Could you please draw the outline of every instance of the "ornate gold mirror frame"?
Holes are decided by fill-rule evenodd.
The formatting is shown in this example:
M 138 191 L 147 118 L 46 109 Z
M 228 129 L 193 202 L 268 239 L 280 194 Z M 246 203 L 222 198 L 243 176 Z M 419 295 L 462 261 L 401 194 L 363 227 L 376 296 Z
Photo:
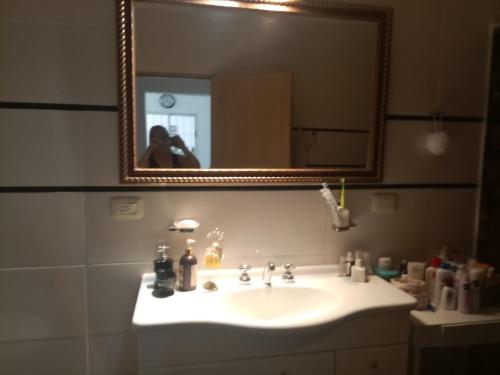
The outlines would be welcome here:
M 369 149 L 369 162 L 366 168 L 319 168 L 297 169 L 179 169 L 141 168 L 137 167 L 136 126 L 135 70 L 133 8 L 133 0 L 117 0 L 118 8 L 118 54 L 119 70 L 120 166 L 122 183 L 245 183 L 305 183 L 329 181 L 337 182 L 340 177 L 346 177 L 349 182 L 376 182 L 382 180 L 384 131 L 388 83 L 392 19 L 392 9 L 389 8 L 310 0 L 249 0 L 227 1 L 197 0 L 149 0 L 153 2 L 162 2 L 213 7 L 222 7 L 227 6 L 262 11 L 276 11 L 362 21 L 376 22 L 378 26 L 378 44 L 376 90 L 376 116 L 374 130 Z

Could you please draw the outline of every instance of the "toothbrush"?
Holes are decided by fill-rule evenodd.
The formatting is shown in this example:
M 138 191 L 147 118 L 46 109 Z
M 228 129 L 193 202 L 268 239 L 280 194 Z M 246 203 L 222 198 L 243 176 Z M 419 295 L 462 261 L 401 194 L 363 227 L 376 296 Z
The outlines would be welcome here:
M 341 178 L 340 180 L 341 184 L 341 188 L 340 203 L 340 208 L 344 209 L 345 207 L 345 178 Z

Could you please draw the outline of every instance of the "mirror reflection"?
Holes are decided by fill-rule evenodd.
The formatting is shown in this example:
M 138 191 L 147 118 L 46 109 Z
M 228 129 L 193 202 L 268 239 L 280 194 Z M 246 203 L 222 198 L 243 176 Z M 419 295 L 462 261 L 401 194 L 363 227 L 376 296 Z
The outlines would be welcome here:
M 251 169 L 326 168 L 363 169 L 372 168 L 374 161 L 380 86 L 380 25 L 377 19 L 334 17 L 316 14 L 277 12 L 159 2 L 133 1 L 134 21 L 136 116 L 135 134 L 137 165 L 142 168 L 210 168 Z

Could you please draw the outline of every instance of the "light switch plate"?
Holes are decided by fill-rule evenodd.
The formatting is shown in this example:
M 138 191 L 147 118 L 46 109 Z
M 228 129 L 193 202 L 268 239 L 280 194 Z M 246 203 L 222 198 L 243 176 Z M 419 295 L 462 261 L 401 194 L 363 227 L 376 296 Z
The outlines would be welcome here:
M 143 202 L 142 199 L 134 197 L 120 197 L 116 198 L 111 198 L 111 214 L 114 219 L 121 219 L 130 220 L 139 219 L 143 218 L 144 212 Z
M 398 203 L 398 194 L 392 193 L 378 193 L 373 195 L 372 200 L 372 207 L 371 209 L 373 213 L 385 214 L 389 214 L 393 213 L 397 211 Z

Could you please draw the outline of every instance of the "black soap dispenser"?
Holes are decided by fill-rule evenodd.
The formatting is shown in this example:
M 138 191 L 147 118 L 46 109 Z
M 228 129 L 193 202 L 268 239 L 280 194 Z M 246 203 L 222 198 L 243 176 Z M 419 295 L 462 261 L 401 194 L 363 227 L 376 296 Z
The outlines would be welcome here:
M 196 241 L 192 239 L 186 239 L 187 244 L 185 254 L 180 258 L 179 281 L 179 290 L 184 291 L 191 291 L 196 289 L 197 283 L 197 258 L 194 256 L 192 246 Z
M 164 298 L 173 295 L 176 281 L 176 275 L 173 269 L 173 260 L 168 257 L 166 251 L 169 247 L 163 244 L 158 246 L 158 252 L 160 253 L 160 257 L 154 261 L 154 269 L 156 276 L 154 287 L 152 294 L 158 298 Z

